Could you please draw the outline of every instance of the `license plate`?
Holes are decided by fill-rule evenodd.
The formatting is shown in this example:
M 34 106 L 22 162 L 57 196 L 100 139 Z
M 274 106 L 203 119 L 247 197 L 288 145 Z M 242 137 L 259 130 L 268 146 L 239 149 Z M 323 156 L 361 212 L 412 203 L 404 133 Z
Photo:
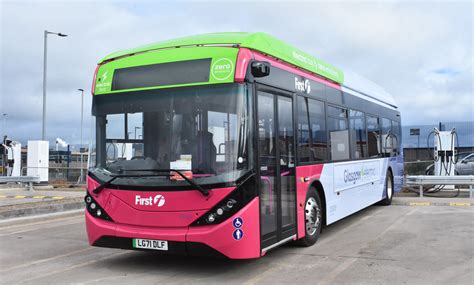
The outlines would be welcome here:
M 168 249 L 168 245 L 167 241 L 158 240 L 140 239 L 133 239 L 133 246 L 134 248 L 147 249 L 160 250 L 167 251 Z

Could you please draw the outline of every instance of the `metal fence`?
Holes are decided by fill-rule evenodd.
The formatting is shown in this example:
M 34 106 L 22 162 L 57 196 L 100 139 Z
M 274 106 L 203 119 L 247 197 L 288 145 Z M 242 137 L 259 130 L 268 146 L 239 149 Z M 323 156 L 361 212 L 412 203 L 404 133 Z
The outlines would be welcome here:
M 434 163 L 433 160 L 429 160 L 425 161 L 419 161 L 405 162 L 404 165 L 404 171 L 406 175 L 425 175 L 427 167 Z
M 83 167 L 82 176 L 81 178 L 81 167 L 73 167 L 53 166 L 49 166 L 48 169 L 48 183 L 54 185 L 65 185 L 84 184 L 86 183 L 87 167 Z M 27 171 L 28 167 L 24 167 L 22 170 L 22 174 L 23 176 L 27 175 Z

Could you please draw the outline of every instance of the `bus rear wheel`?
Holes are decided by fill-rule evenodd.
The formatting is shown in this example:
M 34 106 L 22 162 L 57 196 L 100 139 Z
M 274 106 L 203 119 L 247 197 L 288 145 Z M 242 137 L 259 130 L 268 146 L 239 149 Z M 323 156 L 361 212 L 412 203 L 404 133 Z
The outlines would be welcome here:
M 386 175 L 384 191 L 385 195 L 385 198 L 379 202 L 380 205 L 387 206 L 391 204 L 393 195 L 394 193 L 394 187 L 393 178 L 392 174 L 390 170 L 388 170 Z
M 305 217 L 305 236 L 297 241 L 297 245 L 308 247 L 316 243 L 320 235 L 322 227 L 322 211 L 321 200 L 318 194 L 314 188 L 310 188 L 307 195 L 304 207 Z

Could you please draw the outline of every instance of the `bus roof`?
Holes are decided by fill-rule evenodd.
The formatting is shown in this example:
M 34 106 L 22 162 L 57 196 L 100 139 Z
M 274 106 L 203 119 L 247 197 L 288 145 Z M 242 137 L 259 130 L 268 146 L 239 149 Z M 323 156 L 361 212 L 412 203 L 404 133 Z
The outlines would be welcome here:
M 392 95 L 384 90 L 381 86 L 354 72 L 348 71 L 344 71 L 345 79 L 344 83 L 342 86 L 342 90 L 345 91 L 348 89 L 380 102 L 384 103 L 394 108 L 398 108 L 398 106 Z
M 118 58 L 155 50 L 184 47 L 230 45 L 238 47 L 248 48 L 276 58 L 333 81 L 345 87 L 377 100 L 396 107 L 395 101 L 392 96 L 383 90 L 383 88 L 359 75 L 349 72 L 344 72 L 340 69 L 321 60 L 272 36 L 265 33 L 259 32 L 250 33 L 246 32 L 229 32 L 225 33 L 214 33 L 197 35 L 168 40 L 116 52 L 110 54 L 100 60 L 99 64 Z
M 265 33 L 258 32 L 254 33 L 234 32 L 236 33 L 218 33 L 197 35 L 193 36 L 169 40 L 113 53 L 102 59 L 99 63 L 119 57 L 130 55 L 143 52 L 160 49 L 190 46 L 209 45 L 234 45 L 247 48 L 261 52 L 320 75 L 342 85 L 344 78 L 343 71 L 335 67 L 279 40 Z

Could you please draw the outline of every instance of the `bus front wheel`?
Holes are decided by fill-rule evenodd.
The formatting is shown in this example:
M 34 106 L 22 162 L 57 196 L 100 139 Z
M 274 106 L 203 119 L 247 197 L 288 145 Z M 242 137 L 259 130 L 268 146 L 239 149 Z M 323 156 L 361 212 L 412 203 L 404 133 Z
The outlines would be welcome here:
M 314 188 L 310 188 L 307 195 L 304 208 L 305 218 L 305 236 L 297 241 L 298 245 L 307 247 L 315 244 L 319 237 L 321 232 L 322 224 L 322 213 L 321 200 L 318 194 Z
M 391 204 L 393 195 L 394 193 L 394 187 L 393 178 L 392 174 L 390 170 L 388 170 L 386 176 L 385 185 L 384 189 L 385 187 L 384 193 L 385 191 L 385 198 L 378 203 L 381 205 L 387 206 Z

